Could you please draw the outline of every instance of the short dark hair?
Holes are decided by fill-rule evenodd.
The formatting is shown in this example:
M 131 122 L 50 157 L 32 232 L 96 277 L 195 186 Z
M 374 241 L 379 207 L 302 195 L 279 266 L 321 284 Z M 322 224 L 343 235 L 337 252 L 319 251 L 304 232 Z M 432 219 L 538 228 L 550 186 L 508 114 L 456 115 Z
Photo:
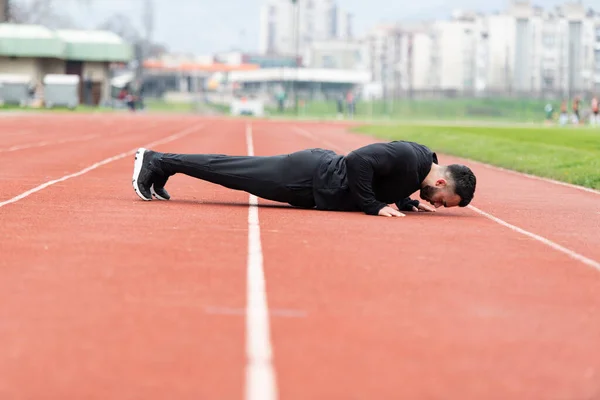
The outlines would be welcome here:
M 458 207 L 466 207 L 471 201 L 473 199 L 476 186 L 476 178 L 471 169 L 463 165 L 454 164 L 447 166 L 447 171 L 454 184 L 455 192 L 461 199 Z

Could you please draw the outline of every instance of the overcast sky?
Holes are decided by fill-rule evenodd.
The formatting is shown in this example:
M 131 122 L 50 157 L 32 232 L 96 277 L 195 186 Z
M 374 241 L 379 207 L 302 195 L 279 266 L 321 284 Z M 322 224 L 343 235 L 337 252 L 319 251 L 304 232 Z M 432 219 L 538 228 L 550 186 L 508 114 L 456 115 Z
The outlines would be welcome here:
M 154 38 L 157 42 L 166 44 L 172 51 L 205 54 L 237 48 L 247 51 L 256 51 L 259 43 L 259 8 L 264 0 L 153 0 L 155 5 L 155 18 Z M 404 20 L 412 20 L 448 17 L 453 10 L 458 8 L 487 12 L 505 9 L 510 0 L 338 0 L 338 4 L 344 9 L 354 15 L 354 33 L 361 34 L 377 23 Z M 82 27 L 93 28 L 114 13 L 126 13 L 131 19 L 133 24 L 140 29 L 143 0 L 88 0 L 92 5 L 81 5 L 82 0 L 54 0 Z M 564 2 L 557 0 L 535 0 L 532 2 L 548 8 Z M 582 0 L 586 7 L 600 8 L 600 0 Z M 29 0 L 17 0 L 23 2 Z

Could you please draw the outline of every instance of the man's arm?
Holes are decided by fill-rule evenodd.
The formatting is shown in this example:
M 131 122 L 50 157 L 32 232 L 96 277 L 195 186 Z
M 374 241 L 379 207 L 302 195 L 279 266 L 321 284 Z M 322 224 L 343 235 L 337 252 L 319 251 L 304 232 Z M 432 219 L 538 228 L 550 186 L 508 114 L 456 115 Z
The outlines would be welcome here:
M 358 149 L 350 153 L 346 156 L 346 160 L 348 183 L 351 191 L 357 200 L 360 208 L 368 215 L 378 215 L 379 211 L 388 205 L 377 200 L 372 187 L 373 178 L 377 175 L 385 175 L 391 172 L 395 165 L 399 163 L 408 163 L 415 158 L 414 154 L 410 148 L 400 142 L 393 142 L 391 143 L 375 143 Z

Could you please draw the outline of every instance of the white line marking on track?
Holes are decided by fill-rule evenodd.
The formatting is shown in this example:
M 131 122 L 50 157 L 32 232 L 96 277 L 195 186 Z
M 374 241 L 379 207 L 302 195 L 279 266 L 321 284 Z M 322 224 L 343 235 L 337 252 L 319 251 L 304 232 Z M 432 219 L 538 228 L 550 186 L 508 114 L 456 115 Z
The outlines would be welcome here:
M 249 199 L 248 228 L 247 291 L 246 320 L 246 353 L 247 357 L 246 372 L 246 385 L 245 400 L 273 400 L 277 398 L 277 390 L 274 370 L 272 362 L 272 348 L 270 336 L 269 317 L 265 286 L 265 280 L 258 210 L 258 198 L 250 194 Z M 246 126 L 246 137 L 248 156 L 254 156 L 254 150 L 251 126 L 249 122 Z
M 0 203 L 0 208 L 23 199 L 50 186 L 84 174 L 112 162 L 134 154 L 139 147 L 144 147 L 149 148 L 170 142 L 185 136 L 202 128 L 204 124 L 196 125 L 162 139 L 136 148 L 127 152 L 123 153 L 117 155 L 98 162 L 83 169 L 75 173 L 67 175 L 57 179 L 49 181 L 10 199 Z
M 68 138 L 54 141 L 41 141 L 39 142 L 20 145 L 16 145 L 8 148 L 0 149 L 0 153 L 7 152 L 12 152 L 26 149 L 43 147 L 56 144 L 60 144 L 72 142 L 76 142 L 89 140 L 98 137 L 102 135 L 96 134 L 94 135 L 90 135 L 72 138 Z
M 560 245 L 548 239 L 513 225 L 503 220 L 481 210 L 471 205 L 467 207 L 495 222 L 523 235 L 527 236 L 547 245 L 548 246 L 567 255 L 572 258 L 592 267 L 600 271 L 600 262 L 595 261 L 567 248 Z
M 536 176 L 521 172 L 503 168 L 477 161 L 462 157 L 455 157 L 460 158 L 470 163 L 479 165 L 483 167 L 488 169 L 500 171 L 514 175 L 525 177 L 534 180 L 541 181 L 557 185 L 571 188 L 583 191 L 594 194 L 600 195 L 600 191 L 595 190 L 587 187 L 576 185 L 565 182 L 563 182 L 548 178 Z
M 23 111 L 3 111 L 1 112 L 0 113 L 0 117 L 3 118 L 17 117 L 24 116 L 28 116 L 32 115 L 35 116 L 41 114 L 32 112 L 29 115 L 29 112 Z
M 556 243 L 548 239 L 518 227 L 490 214 L 483 211 L 471 205 L 467 206 L 475 212 L 486 217 L 491 220 L 512 230 L 534 239 L 552 248 L 565 254 L 574 259 L 579 261 L 600 271 L 600 262 L 595 261 Z M 323 140 L 310 132 L 300 128 L 294 127 L 295 131 L 300 134 L 311 139 L 321 142 L 335 150 L 343 152 L 348 151 L 330 142 Z M 574 188 L 583 189 L 575 185 Z M 554 181 L 550 181 L 550 183 L 555 183 Z M 517 175 L 521 175 L 519 172 Z
M 29 129 L 25 130 L 16 130 L 8 132 L 3 132 L 0 134 L 0 138 L 4 139 L 5 138 L 16 137 L 14 136 L 22 137 L 24 136 L 33 134 L 37 132 L 37 131 Z
M 209 314 L 220 315 L 241 316 L 245 316 L 247 311 L 245 308 L 220 307 L 216 307 L 205 307 L 204 309 L 205 313 Z M 295 318 L 302 318 L 307 316 L 307 312 L 302 310 L 286 309 L 270 309 L 268 314 L 272 317 Z
M 306 130 L 298 127 L 294 127 L 294 130 L 299 134 L 313 140 L 318 141 L 329 147 L 330 149 L 338 151 L 345 153 L 347 150 L 333 143 L 321 138 Z
M 122 129 L 114 130 L 108 134 L 103 134 L 101 133 L 84 136 L 76 137 L 70 137 L 54 140 L 46 140 L 30 143 L 14 145 L 10 147 L 0 149 L 0 153 L 5 152 L 11 152 L 15 151 L 48 146 L 53 145 L 62 144 L 72 142 L 80 142 L 90 140 L 98 137 L 102 137 L 107 138 L 124 134 L 131 130 L 130 128 L 126 128 Z M 33 130 L 28 133 L 36 133 L 38 132 Z M 109 127 L 112 123 L 104 123 Z

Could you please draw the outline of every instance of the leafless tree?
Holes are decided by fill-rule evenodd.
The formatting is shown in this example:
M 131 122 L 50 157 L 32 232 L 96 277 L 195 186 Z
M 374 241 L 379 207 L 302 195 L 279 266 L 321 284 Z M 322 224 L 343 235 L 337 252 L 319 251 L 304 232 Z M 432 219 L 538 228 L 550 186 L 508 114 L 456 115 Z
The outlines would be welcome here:
M 145 39 L 148 43 L 152 43 L 153 38 L 152 37 L 153 32 L 154 28 L 154 4 L 153 0 L 144 0 L 143 17 L 143 23 L 145 30 Z
M 44 26 L 51 29 L 62 29 L 77 28 L 77 24 L 68 16 L 62 13 L 55 0 L 33 0 L 27 3 L 11 1 L 9 4 L 10 18 L 10 22 L 25 24 L 35 24 Z M 85 4 L 89 4 L 90 0 L 78 0 Z
M 102 30 L 106 30 L 114 33 L 118 35 L 127 42 L 132 43 L 136 43 L 142 39 L 142 37 L 138 30 L 133 26 L 130 19 L 127 15 L 121 14 L 114 14 L 98 26 L 97 28 Z

